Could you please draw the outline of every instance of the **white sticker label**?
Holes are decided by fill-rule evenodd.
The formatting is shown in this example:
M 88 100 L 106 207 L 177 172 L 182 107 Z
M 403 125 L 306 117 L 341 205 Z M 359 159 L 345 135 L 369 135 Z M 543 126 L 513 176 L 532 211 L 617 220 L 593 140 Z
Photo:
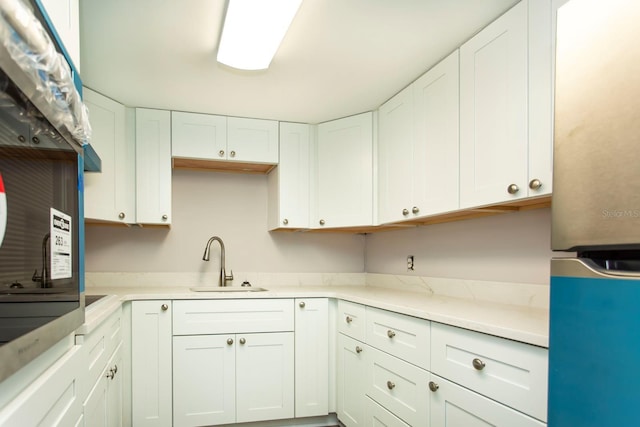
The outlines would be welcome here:
M 51 257 L 50 264 L 51 279 L 72 278 L 72 217 L 53 208 L 50 211 L 51 222 L 50 227 L 50 251 Z

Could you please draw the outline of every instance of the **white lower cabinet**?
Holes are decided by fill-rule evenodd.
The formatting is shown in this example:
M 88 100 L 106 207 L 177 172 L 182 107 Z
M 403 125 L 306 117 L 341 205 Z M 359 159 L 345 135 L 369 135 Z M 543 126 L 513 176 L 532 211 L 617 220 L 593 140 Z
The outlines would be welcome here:
M 89 427 L 117 427 L 123 425 L 123 415 L 122 411 L 123 395 L 123 377 L 121 369 L 123 365 L 122 344 L 120 344 L 108 362 L 83 405 L 84 421 L 84 426 Z
M 304 298 L 295 300 L 295 417 L 323 416 L 329 414 L 329 361 L 328 298 Z
M 81 394 L 87 374 L 87 355 L 82 346 L 75 345 L 47 369 L 14 399 L 0 410 L 0 426 L 80 426 L 84 425 L 82 414 L 82 398 Z
M 152 300 L 148 301 L 132 301 L 131 344 L 132 358 L 131 362 L 132 398 L 132 423 L 134 427 L 142 426 L 151 427 L 172 426 L 172 317 L 172 302 L 168 300 Z
M 174 301 L 174 334 L 181 334 L 173 336 L 173 386 L 174 426 L 198 426 L 294 418 L 294 331 L 293 300 L 218 300 Z M 226 328 L 227 333 L 221 332 L 221 327 Z
M 366 398 L 366 410 L 365 427 L 411 427 L 404 422 L 380 405 L 370 398 Z
M 541 427 L 547 425 L 526 415 L 487 398 L 433 374 L 431 386 L 436 390 L 431 393 L 430 404 L 431 415 L 430 420 L 430 426 L 455 427 L 515 427 Z
M 367 366 L 366 359 L 369 353 L 369 348 L 363 343 L 340 333 L 338 334 L 337 377 L 337 388 L 336 392 L 337 400 L 337 414 L 339 419 L 346 427 L 361 426 L 365 425 L 366 409 L 366 396 Z
M 485 426 L 508 427 L 541 427 L 546 423 L 547 350 L 534 346 L 363 305 L 340 301 L 338 305 L 337 331 L 338 337 L 337 372 L 337 416 L 345 426 L 434 427 L 475 427 Z M 363 342 L 351 336 L 362 336 L 362 328 L 365 332 Z M 351 325 L 361 326 L 350 330 Z

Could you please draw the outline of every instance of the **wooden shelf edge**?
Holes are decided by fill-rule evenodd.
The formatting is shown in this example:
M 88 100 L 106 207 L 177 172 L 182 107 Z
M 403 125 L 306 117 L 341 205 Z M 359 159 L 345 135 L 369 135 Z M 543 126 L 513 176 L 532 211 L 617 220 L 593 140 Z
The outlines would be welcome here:
M 267 174 L 278 165 L 273 164 L 268 164 L 252 163 L 228 161 L 195 159 L 185 158 L 172 158 L 172 168 L 179 169 L 210 171 L 249 174 Z

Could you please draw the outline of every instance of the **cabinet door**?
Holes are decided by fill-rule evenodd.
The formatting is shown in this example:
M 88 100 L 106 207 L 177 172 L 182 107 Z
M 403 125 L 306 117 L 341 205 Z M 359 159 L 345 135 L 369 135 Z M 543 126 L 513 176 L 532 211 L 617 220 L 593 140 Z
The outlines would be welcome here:
M 276 333 L 238 334 L 236 352 L 236 423 L 290 418 L 294 418 L 294 332 L 289 332 Z
M 533 196 L 547 195 L 552 193 L 553 146 L 553 126 L 555 35 L 555 18 L 557 7 L 569 0 L 553 0 L 553 8 L 550 0 L 529 1 L 528 17 L 529 21 L 529 122 L 528 131 L 529 147 L 528 156 L 529 162 L 528 166 L 529 170 L 528 195 Z M 536 179 L 541 186 L 536 185 Z
M 338 334 L 337 377 L 337 415 L 340 421 L 347 427 L 358 426 L 363 426 L 365 423 L 366 413 L 365 409 L 366 405 L 367 367 L 366 361 L 367 355 L 370 349 L 360 342 L 342 334 Z
M 366 113 L 320 124 L 318 128 L 317 156 L 316 209 L 315 219 L 311 227 L 343 227 L 372 225 L 373 218 L 373 113 Z
M 237 344 L 235 336 L 231 335 L 209 335 L 175 336 L 173 340 L 173 388 L 174 426 L 195 426 L 234 423 L 236 419 L 236 367 L 235 356 Z
M 122 343 L 114 353 L 107 367 L 109 371 L 109 382 L 107 392 L 107 419 L 110 427 L 119 427 L 123 426 L 123 412 L 124 376 L 124 364 Z
M 84 88 L 84 101 L 88 108 L 92 132 L 91 144 L 102 160 L 102 171 L 98 173 L 85 173 L 84 177 L 85 199 L 85 218 L 104 221 L 110 221 L 132 223 L 136 222 L 135 213 L 135 141 L 127 138 L 126 128 L 125 107 L 120 104 L 89 89 Z
M 171 130 L 172 134 L 171 143 L 171 147 L 172 157 L 179 157 L 210 160 L 226 159 L 227 133 L 227 118 L 224 116 L 179 112 L 174 112 L 171 112 Z
M 123 369 L 122 345 L 119 345 L 105 366 L 98 380 L 95 384 L 84 403 L 83 408 L 84 425 L 88 427 L 117 427 L 123 425 L 122 400 L 123 396 L 122 367 Z
M 435 375 L 431 375 L 430 391 L 430 406 L 431 410 L 430 421 L 430 426 L 455 427 L 463 426 L 468 427 L 542 427 L 546 424 L 500 404 L 490 399 L 486 398 Z
M 143 109 L 137 108 L 136 113 L 136 218 L 138 223 L 167 225 L 171 223 L 171 131 L 170 111 Z
M 397 417 L 374 401 L 370 398 L 366 398 L 366 414 L 365 427 L 411 427 L 405 423 Z
M 278 121 L 253 119 L 233 117 L 227 117 L 227 123 L 228 130 L 227 139 L 227 159 L 233 161 L 257 163 L 265 163 L 278 164 Z
M 295 326 L 295 418 L 314 416 L 328 415 L 328 398 L 329 394 L 328 383 L 329 374 L 328 369 L 329 364 L 328 307 L 328 300 L 324 298 L 296 299 Z
M 464 208 L 512 200 L 526 196 L 528 135 L 527 130 L 527 68 L 528 64 L 527 47 L 527 1 L 519 3 L 479 33 L 460 48 L 460 206 Z M 507 189 L 513 183 L 519 190 L 511 195 Z
M 152 300 L 154 301 L 132 301 L 131 345 L 132 349 L 131 374 L 132 382 L 132 408 L 133 426 L 143 426 L 156 427 L 172 425 L 172 351 L 171 320 L 171 301 Z
M 379 110 L 378 161 L 378 218 L 381 223 L 391 222 L 409 218 L 413 195 L 414 159 L 413 106 L 413 90 L 411 85 L 382 105 Z
M 105 375 L 102 375 L 95 384 L 88 397 L 85 401 L 83 407 L 83 411 L 84 425 L 94 427 L 107 427 L 108 425 L 107 397 L 108 379 Z
M 294 123 L 280 123 L 280 142 L 278 166 L 270 172 L 268 179 L 268 222 L 270 230 L 281 228 L 309 228 L 310 176 L 310 125 Z
M 441 213 L 457 209 L 459 205 L 459 69 L 458 50 L 450 55 L 420 78 L 413 85 L 415 140 L 413 154 L 413 190 L 412 205 L 408 207 L 411 217 Z

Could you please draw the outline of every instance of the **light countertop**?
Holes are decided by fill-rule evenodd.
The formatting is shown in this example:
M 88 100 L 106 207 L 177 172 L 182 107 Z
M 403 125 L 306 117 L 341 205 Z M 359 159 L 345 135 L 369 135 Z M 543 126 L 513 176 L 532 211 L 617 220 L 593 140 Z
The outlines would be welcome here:
M 118 287 L 91 287 L 86 290 L 86 295 L 110 295 L 87 308 L 86 315 L 85 331 L 93 325 L 97 325 L 125 301 L 164 299 L 176 300 L 183 299 L 241 299 L 264 298 L 301 298 L 324 297 L 341 299 L 471 330 L 543 347 L 548 347 L 548 336 L 549 314 L 547 309 L 483 301 L 386 288 L 369 286 L 307 286 L 273 287 L 263 292 L 193 292 L 187 287 Z

